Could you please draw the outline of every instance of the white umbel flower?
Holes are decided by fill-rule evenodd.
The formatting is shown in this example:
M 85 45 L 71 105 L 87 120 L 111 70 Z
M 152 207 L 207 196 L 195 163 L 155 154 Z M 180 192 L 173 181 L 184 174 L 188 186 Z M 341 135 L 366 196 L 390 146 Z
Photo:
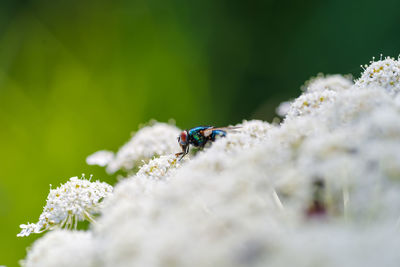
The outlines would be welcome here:
M 391 246 L 398 248 L 400 242 L 389 234 L 380 240 L 380 234 L 386 234 L 387 225 L 395 227 L 398 215 L 397 207 L 400 203 L 398 179 L 399 175 L 400 111 L 396 103 L 383 88 L 369 88 L 363 89 L 353 86 L 345 90 L 334 91 L 328 90 L 309 92 L 297 98 L 297 103 L 307 100 L 314 104 L 277 126 L 258 121 L 244 122 L 238 130 L 213 142 L 211 146 L 198 153 L 173 173 L 160 176 L 168 178 L 166 183 L 141 181 L 138 177 L 133 177 L 118 185 L 118 192 L 111 198 L 112 204 L 108 205 L 94 231 L 100 237 L 101 249 L 105 266 L 163 266 L 167 265 L 182 266 L 280 266 L 300 265 L 339 266 L 349 262 L 354 266 L 376 266 L 380 259 L 369 253 L 377 247 L 385 256 L 387 266 L 396 266 L 397 252 Z M 368 261 L 355 255 L 368 251 Z M 309 237 L 318 240 L 317 244 L 307 242 Z M 354 229 L 359 229 L 360 223 L 366 228 L 362 232 Z M 325 227 L 320 227 L 318 215 Z M 329 98 L 321 101 L 320 96 Z
M 96 248 L 91 232 L 61 230 L 58 230 L 48 233 L 40 239 L 36 241 L 28 251 L 27 258 L 23 261 L 20 262 L 23 267 L 69 267 L 73 266 L 86 267 L 94 267 L 99 266 L 98 257 L 96 257 Z
M 177 141 L 177 137 L 180 133 L 180 129 L 173 125 L 165 123 L 151 122 L 149 125 L 142 128 L 136 133 L 133 136 L 129 142 L 122 146 L 113 158 L 110 158 L 111 152 L 105 151 L 100 151 L 93 154 L 87 158 L 87 163 L 90 164 L 103 166 L 107 165 L 106 171 L 111 174 L 121 169 L 128 171 L 133 169 L 144 160 L 148 160 L 155 156 L 177 153 L 181 150 Z
M 238 267 L 247 266 L 298 267 L 315 266 L 327 267 L 340 266 L 368 267 L 377 266 L 398 267 L 400 240 L 397 234 L 400 224 L 399 214 L 400 198 L 400 102 L 384 84 L 372 83 L 364 87 L 341 80 L 343 86 L 332 87 L 319 85 L 306 91 L 293 102 L 291 114 L 279 125 L 258 121 L 245 121 L 223 138 L 219 138 L 193 156 L 188 155 L 179 163 L 173 155 L 163 155 L 146 162 L 137 173 L 119 181 L 112 196 L 106 202 L 97 223 L 88 231 L 93 234 L 91 246 L 96 249 L 100 267 L 145 266 L 223 266 Z M 75 248 L 64 246 L 62 252 L 70 257 L 74 257 Z M 36 225 L 28 224 L 25 230 L 35 229 Z M 43 267 L 47 262 L 60 265 L 46 257 Z M 70 265 L 86 267 L 84 262 Z M 395 80 L 393 87 L 399 86 L 400 82 Z M 175 135 L 170 142 L 176 143 Z
M 337 92 L 341 92 L 345 90 L 348 90 L 355 84 L 351 81 L 350 76 L 343 76 L 338 74 L 332 75 L 326 75 L 320 74 L 316 77 L 313 77 L 303 85 L 301 89 L 305 92 L 299 97 L 293 101 L 287 101 L 283 102 L 277 107 L 276 112 L 279 116 L 284 117 L 290 112 L 289 116 L 295 116 L 302 115 L 305 113 L 312 113 L 324 102 L 330 101 L 332 97 Z
M 367 65 L 364 66 L 364 71 L 361 76 L 356 82 L 356 86 L 361 88 L 365 88 L 369 86 L 378 87 L 382 87 L 390 93 L 398 93 L 400 90 L 400 61 L 389 57 L 387 57 L 378 61 L 371 61 L 369 66 Z
M 30 223 L 19 225 L 22 230 L 17 236 L 27 236 L 33 233 L 39 233 L 56 228 L 69 228 L 67 229 L 77 228 L 78 221 L 87 220 L 93 222 L 93 218 L 92 215 L 98 213 L 102 206 L 102 200 L 112 194 L 113 187 L 106 183 L 97 181 L 96 182 L 92 182 L 83 178 L 72 177 L 68 182 L 55 189 L 50 189 L 46 204 L 41 215 L 40 214 L 39 221 L 35 224 Z
M 353 84 L 352 80 L 348 77 L 337 74 L 333 75 L 328 75 L 324 76 L 323 74 L 320 74 L 316 77 L 312 78 L 308 81 L 305 84 L 302 88 L 302 90 L 309 93 L 314 92 L 320 91 L 331 90 L 337 92 L 338 92 L 349 89 Z
M 294 100 L 289 109 L 287 113 L 287 118 L 292 118 L 297 116 L 301 116 L 309 114 L 316 114 L 321 106 L 325 104 L 334 102 L 337 92 L 330 90 L 326 90 L 322 91 L 316 91 L 302 94 L 301 96 Z
M 164 179 L 168 176 L 176 169 L 180 167 L 181 165 L 187 158 L 180 160 L 173 154 L 169 154 L 171 155 L 162 156 L 153 159 L 149 161 L 149 163 L 144 164 L 139 170 L 136 176 L 142 178 L 149 178 L 158 180 L 159 179 Z

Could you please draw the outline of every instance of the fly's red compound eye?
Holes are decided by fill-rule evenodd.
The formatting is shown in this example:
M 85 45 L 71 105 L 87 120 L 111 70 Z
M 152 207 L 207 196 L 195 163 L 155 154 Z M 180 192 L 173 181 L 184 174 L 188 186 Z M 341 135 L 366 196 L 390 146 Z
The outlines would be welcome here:
M 183 145 L 187 143 L 187 133 L 188 132 L 184 131 L 180 134 L 180 143 L 183 144 Z

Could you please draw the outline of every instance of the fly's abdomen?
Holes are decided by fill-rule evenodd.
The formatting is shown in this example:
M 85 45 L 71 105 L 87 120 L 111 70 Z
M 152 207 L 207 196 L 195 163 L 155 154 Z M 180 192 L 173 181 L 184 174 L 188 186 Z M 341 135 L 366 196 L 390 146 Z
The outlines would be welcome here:
M 226 132 L 222 130 L 214 130 L 211 135 L 211 140 L 214 141 L 215 141 L 215 138 L 218 137 L 224 137 L 226 136 Z

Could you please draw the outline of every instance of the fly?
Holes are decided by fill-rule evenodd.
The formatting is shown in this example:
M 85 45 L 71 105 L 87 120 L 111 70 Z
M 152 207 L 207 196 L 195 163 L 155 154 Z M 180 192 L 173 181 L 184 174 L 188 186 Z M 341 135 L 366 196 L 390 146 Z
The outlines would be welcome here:
M 180 156 L 180 160 L 187 154 L 189 153 L 189 145 L 197 147 L 203 148 L 207 143 L 215 141 L 217 137 L 225 137 L 228 130 L 236 129 L 241 127 L 224 127 L 202 126 L 197 127 L 182 131 L 178 137 L 178 142 L 183 151 L 175 154 L 177 157 Z

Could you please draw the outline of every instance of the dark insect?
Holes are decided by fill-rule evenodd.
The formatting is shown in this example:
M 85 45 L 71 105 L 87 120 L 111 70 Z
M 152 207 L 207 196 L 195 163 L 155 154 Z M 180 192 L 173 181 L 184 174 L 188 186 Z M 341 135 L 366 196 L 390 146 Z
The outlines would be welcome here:
M 175 156 L 181 156 L 179 160 L 181 160 L 185 155 L 189 153 L 189 145 L 193 145 L 194 147 L 198 147 L 202 148 L 209 142 L 215 141 L 216 137 L 225 137 L 228 130 L 232 130 L 240 127 L 224 127 L 202 126 L 191 128 L 192 129 L 182 131 L 178 138 L 178 142 L 182 149 L 182 152 L 176 153 Z
M 306 211 L 306 214 L 308 218 L 316 218 L 323 217 L 327 212 L 325 203 L 324 198 L 324 194 L 325 184 L 323 179 L 318 177 L 316 177 L 312 185 L 313 194 L 311 203 Z

